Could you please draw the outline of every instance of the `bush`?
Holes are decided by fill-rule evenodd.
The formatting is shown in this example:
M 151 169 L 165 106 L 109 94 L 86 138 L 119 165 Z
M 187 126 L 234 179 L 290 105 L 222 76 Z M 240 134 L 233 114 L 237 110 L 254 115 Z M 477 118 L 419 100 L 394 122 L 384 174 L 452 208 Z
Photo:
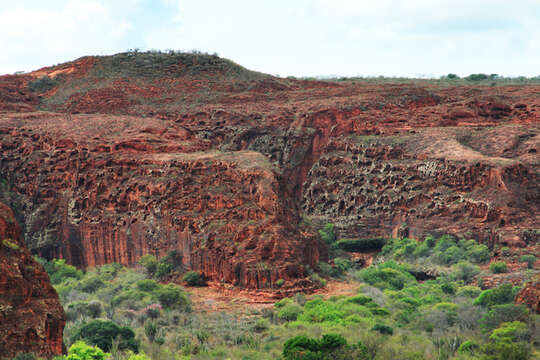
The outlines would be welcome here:
M 302 335 L 300 335 L 285 341 L 283 348 L 283 357 L 287 360 L 308 360 L 323 359 L 322 354 L 320 350 L 318 341 L 307 337 Z
M 343 258 L 338 257 L 334 259 L 334 266 L 332 269 L 332 276 L 340 276 L 350 270 L 352 266 L 352 262 L 350 260 Z
M 466 258 L 472 262 L 475 263 L 480 264 L 489 261 L 490 257 L 490 253 L 489 249 L 486 245 L 480 244 L 482 245 L 476 245 L 472 246 L 469 250 L 466 251 Z
M 145 269 L 148 275 L 148 276 L 153 277 L 155 274 L 157 270 L 158 262 L 155 256 L 153 255 L 148 254 L 146 255 L 145 255 L 140 258 L 138 263 Z
M 30 91 L 35 92 L 43 93 L 48 91 L 55 87 L 57 83 L 57 79 L 52 79 L 47 76 L 43 76 L 39 78 L 34 80 L 33 80 L 28 83 L 28 87 Z
M 141 280 L 136 283 L 137 287 L 140 291 L 147 292 L 152 292 L 157 290 L 160 286 L 160 284 L 154 280 L 150 279 L 143 279 L 145 280 Z
M 393 335 L 394 331 L 393 328 L 387 325 L 381 324 L 375 324 L 371 329 L 371 331 L 376 331 L 384 335 Z
M 65 263 L 65 259 L 56 259 L 58 260 L 53 260 L 44 264 L 45 269 L 49 275 L 52 284 L 57 285 L 61 283 L 68 278 L 81 279 L 83 275 L 81 271 L 76 269 L 74 266 Z
M 458 351 L 460 353 L 472 355 L 479 349 L 479 344 L 473 341 L 468 340 L 466 341 L 465 341 L 459 346 Z
M 531 254 L 527 254 L 520 257 L 520 262 L 523 263 L 527 263 L 527 267 L 528 269 L 532 269 L 537 260 L 536 256 L 535 256 Z
M 110 354 L 103 352 L 99 347 L 87 345 L 84 341 L 76 341 L 69 349 L 68 354 L 65 359 L 68 360 L 103 360 L 108 358 Z
M 161 287 L 157 292 L 157 297 L 161 305 L 165 308 L 180 308 L 189 309 L 189 301 L 185 293 L 179 286 L 172 284 L 168 284 Z
M 386 241 L 384 238 L 365 238 L 363 239 L 342 239 L 336 242 L 337 247 L 346 251 L 355 252 L 359 252 L 375 250 L 381 250 L 384 245 L 385 245 Z
M 97 274 L 92 274 L 84 277 L 80 283 L 79 288 L 83 291 L 89 293 L 93 293 L 105 285 L 105 284 Z
M 297 319 L 299 315 L 303 312 L 303 308 L 299 305 L 297 304 L 291 303 L 284 306 L 279 310 L 277 316 L 281 319 L 289 321 L 293 321 Z
M 335 232 L 335 225 L 333 224 L 326 224 L 322 230 L 319 230 L 319 233 L 323 241 L 329 246 L 330 246 L 336 242 L 337 236 Z
M 73 340 L 83 340 L 92 345 L 98 346 L 102 350 L 107 352 L 111 349 L 113 340 L 115 339 L 119 340 L 118 347 L 121 350 L 125 350 L 129 349 L 138 352 L 139 346 L 139 341 L 135 339 L 135 333 L 128 327 L 121 327 L 109 320 L 93 320 L 90 322 L 82 325 L 73 335 Z
M 474 301 L 474 305 L 481 305 L 489 307 L 502 304 L 513 303 L 516 292 L 510 283 L 505 283 L 496 288 L 483 291 Z
M 275 284 L 278 287 L 282 287 L 284 285 L 285 281 L 284 279 L 278 279 Z
M 406 283 L 415 282 L 414 277 L 400 265 L 399 265 L 393 261 L 389 261 L 374 267 L 370 267 L 365 269 L 360 272 L 361 276 L 366 283 L 383 289 L 400 290 L 403 288 Z
M 457 293 L 458 296 L 468 297 L 471 298 L 475 298 L 480 294 L 482 290 L 478 287 L 474 286 L 463 286 L 458 288 Z
M 502 273 L 506 273 L 508 269 L 507 270 L 507 265 L 506 263 L 501 261 L 502 262 L 495 262 L 491 263 L 489 267 L 490 271 L 491 271 L 496 274 Z
M 453 272 L 451 277 L 456 280 L 462 280 L 466 283 L 471 282 L 480 272 L 480 268 L 477 266 L 464 261 L 458 263 L 453 266 Z
M 190 286 L 197 286 L 204 285 L 204 280 L 202 276 L 199 272 L 195 271 L 188 271 L 183 277 L 183 281 L 187 283 Z
M 470 74 L 469 76 L 465 77 L 465 80 L 470 81 L 479 81 L 486 80 L 489 78 L 488 75 L 480 73 L 481 74 Z
M 334 334 L 324 334 L 320 340 L 313 339 L 302 335 L 290 339 L 285 342 L 283 349 L 283 357 L 287 360 L 314 360 L 337 359 L 350 359 L 352 358 L 361 360 L 366 359 L 367 349 L 361 343 L 357 346 L 349 347 L 346 340 L 342 335 Z
M 507 322 L 518 321 L 526 321 L 529 313 L 528 309 L 524 305 L 505 304 L 500 305 L 494 305 L 488 312 L 484 314 L 480 320 L 480 326 L 483 330 L 487 332 L 492 330 L 496 328 L 503 323 Z

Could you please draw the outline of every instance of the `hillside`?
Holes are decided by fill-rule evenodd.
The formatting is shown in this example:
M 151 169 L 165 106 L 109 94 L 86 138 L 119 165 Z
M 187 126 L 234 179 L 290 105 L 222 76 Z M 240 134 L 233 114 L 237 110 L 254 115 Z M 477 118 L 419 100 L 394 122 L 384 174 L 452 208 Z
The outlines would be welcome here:
M 253 72 L 213 55 L 174 53 L 126 53 L 105 57 L 87 57 L 27 74 L 0 77 L 0 130 L 2 197 L 12 206 L 24 225 L 25 238 L 31 251 L 49 259 L 61 257 L 82 268 L 114 262 L 132 266 L 145 254 L 164 256 L 173 249 L 180 252 L 185 266 L 202 272 L 210 280 L 251 288 L 272 288 L 279 279 L 285 280 L 284 292 L 316 287 L 307 276 L 305 264 L 314 267 L 327 258 L 327 250 L 316 231 L 333 222 L 341 238 L 362 238 L 406 236 L 422 239 L 427 233 L 465 235 L 493 247 L 527 248 L 538 242 L 540 190 L 540 84 L 514 85 L 454 82 L 401 82 L 325 81 L 284 79 Z

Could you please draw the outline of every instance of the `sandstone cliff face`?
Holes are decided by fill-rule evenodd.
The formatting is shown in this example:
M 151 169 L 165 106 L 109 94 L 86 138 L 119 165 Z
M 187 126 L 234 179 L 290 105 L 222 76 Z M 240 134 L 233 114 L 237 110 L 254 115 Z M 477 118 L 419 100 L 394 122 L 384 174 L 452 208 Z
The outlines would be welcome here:
M 161 256 L 174 248 L 182 252 L 185 265 L 202 272 L 211 279 L 253 288 L 270 287 L 278 279 L 306 287 L 304 265 L 313 266 L 326 255 L 315 229 L 325 223 L 335 223 L 342 237 L 362 237 L 407 235 L 420 238 L 427 233 L 467 234 L 485 242 L 522 246 L 538 241 L 528 236 L 540 228 L 540 156 L 540 86 L 438 87 L 434 85 L 343 83 L 280 79 L 239 69 L 213 58 L 141 58 L 124 55 L 114 58 L 87 58 L 13 79 L 4 78 L 0 84 L 17 84 L 18 94 L 25 93 L 25 84 L 42 75 L 53 79 L 57 84 L 47 91 L 8 98 L 24 105 L 16 112 L 9 109 L 0 114 L 0 168 L 4 198 L 9 198 L 23 222 L 29 247 L 47 258 L 64 257 L 77 266 L 90 266 L 115 261 L 130 265 L 147 252 Z M 132 62 L 151 65 L 144 71 L 129 67 Z
M 531 308 L 535 312 L 540 314 L 540 280 L 535 282 L 531 282 L 526 284 L 516 297 L 515 302 L 518 304 L 522 304 L 526 305 Z
M 41 265 L 34 261 L 24 244 L 20 236 L 20 231 L 12 212 L 12 210 L 0 202 L 0 358 L 12 357 L 21 352 L 48 357 L 61 354 L 63 350 L 63 343 L 62 336 L 65 323 L 65 315 L 55 290 L 51 285 L 47 274 Z

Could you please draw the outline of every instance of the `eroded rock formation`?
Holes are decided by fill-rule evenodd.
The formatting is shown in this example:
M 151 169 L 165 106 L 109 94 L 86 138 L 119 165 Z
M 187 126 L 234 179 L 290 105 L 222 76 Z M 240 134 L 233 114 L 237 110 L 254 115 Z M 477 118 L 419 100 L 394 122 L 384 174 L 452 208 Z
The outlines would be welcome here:
M 33 353 L 40 356 L 48 357 L 62 354 L 63 348 L 63 341 L 62 336 L 65 323 L 65 315 L 56 292 L 49 282 L 49 278 L 43 267 L 33 259 L 21 238 L 20 231 L 11 209 L 0 202 L 0 358 L 12 357 L 19 353 Z
M 526 284 L 516 297 L 515 302 L 518 304 L 522 304 L 526 305 L 536 312 L 540 314 L 540 280 L 535 282 L 530 282 Z
M 282 277 L 289 286 L 306 286 L 304 264 L 313 266 L 326 255 L 315 229 L 331 221 L 345 238 L 406 235 L 420 238 L 427 233 L 466 234 L 487 243 L 527 246 L 540 226 L 540 156 L 540 86 L 441 87 L 431 84 L 380 84 L 282 79 L 251 72 L 213 56 L 125 54 L 110 57 L 91 57 L 17 77 L 0 77 L 0 91 L 4 112 L 0 113 L 0 175 L 4 194 L 23 222 L 29 248 L 47 258 L 61 257 L 78 266 L 90 266 L 115 261 L 130 265 L 147 252 L 162 256 L 174 248 L 182 252 L 185 265 L 202 272 L 211 279 L 253 288 L 266 288 Z M 43 90 L 35 83 L 45 76 Z

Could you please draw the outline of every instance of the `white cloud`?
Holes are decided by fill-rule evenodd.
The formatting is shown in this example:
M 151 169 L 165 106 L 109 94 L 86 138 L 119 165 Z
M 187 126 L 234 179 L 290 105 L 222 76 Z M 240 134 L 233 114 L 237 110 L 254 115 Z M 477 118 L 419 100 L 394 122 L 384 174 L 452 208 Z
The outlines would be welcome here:
M 0 53 L 0 70 L 5 73 L 22 69 L 28 70 L 62 61 L 67 61 L 84 55 L 105 52 L 117 51 L 123 37 L 132 25 L 124 18 L 112 13 L 103 1 L 93 0 L 69 0 L 59 9 L 13 7 L 0 12 L 0 31 L 3 35 L 0 39 L 0 48 L 6 49 Z M 13 59 L 17 59 L 17 65 L 13 64 Z
M 107 54 L 135 47 L 146 49 L 198 49 L 219 54 L 249 68 L 273 74 L 302 76 L 331 74 L 354 75 L 393 75 L 442 74 L 453 72 L 464 75 L 474 72 L 491 72 L 509 75 L 538 75 L 540 58 L 540 0 L 409 0 L 294 0 L 255 1 L 251 0 L 80 0 L 49 0 L 53 3 L 31 0 L 19 0 L 24 3 L 35 2 L 32 6 L 23 7 L 14 5 L 0 9 L 0 49 L 0 73 L 49 65 L 89 54 Z

